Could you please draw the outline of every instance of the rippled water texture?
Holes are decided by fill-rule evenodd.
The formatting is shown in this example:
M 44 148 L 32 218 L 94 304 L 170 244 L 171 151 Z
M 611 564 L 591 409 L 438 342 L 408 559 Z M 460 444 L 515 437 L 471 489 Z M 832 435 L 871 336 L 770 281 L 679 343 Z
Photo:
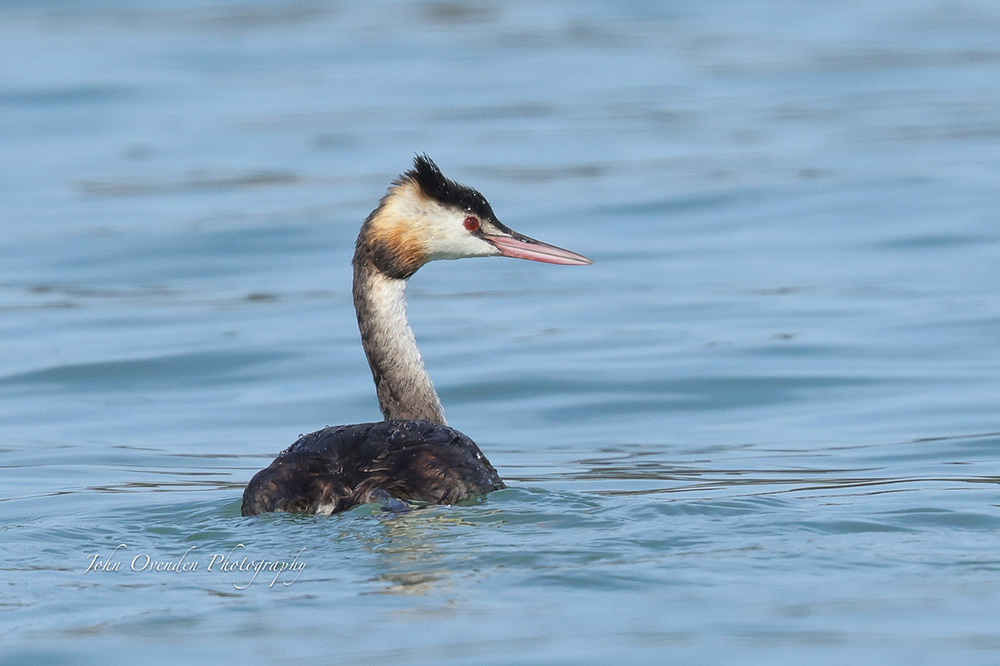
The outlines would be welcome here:
M 1000 9 L 992 2 L 473 2 L 123 3 L 5 2 L 0 10 L 0 656 L 13 663 L 205 660 L 346 663 L 997 663 L 1000 658 L 998 551 L 1000 452 Z M 349 260 L 358 225 L 414 153 L 427 151 L 450 176 L 481 188 L 506 225 L 594 258 L 593 267 L 568 268 L 508 260 L 441 262 L 421 270 L 408 290 L 413 325 L 452 424 L 476 439 L 511 486 L 480 503 L 389 516 L 370 506 L 331 518 L 239 515 L 240 491 L 251 475 L 303 431 L 379 417 L 351 306 Z

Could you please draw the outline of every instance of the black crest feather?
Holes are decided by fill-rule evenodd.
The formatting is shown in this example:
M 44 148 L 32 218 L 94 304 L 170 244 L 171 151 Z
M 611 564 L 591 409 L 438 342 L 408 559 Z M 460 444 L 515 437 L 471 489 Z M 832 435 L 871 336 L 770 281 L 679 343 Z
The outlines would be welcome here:
M 445 177 L 437 165 L 425 154 L 415 156 L 413 168 L 404 174 L 403 178 L 411 180 L 417 184 L 426 195 L 444 205 L 454 206 L 474 214 L 483 219 L 494 220 L 495 216 L 489 203 L 481 193 L 474 189 L 451 180 Z

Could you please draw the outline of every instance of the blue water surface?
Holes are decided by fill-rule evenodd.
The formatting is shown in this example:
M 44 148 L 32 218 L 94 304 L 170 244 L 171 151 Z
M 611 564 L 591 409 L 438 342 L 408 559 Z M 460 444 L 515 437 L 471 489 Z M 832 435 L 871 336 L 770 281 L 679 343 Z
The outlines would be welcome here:
M 1000 75 L 1000 7 L 991 2 L 655 2 L 446 0 L 437 2 L 48 2 L 0 4 L 0 647 L 6 663 L 217 662 L 314 663 L 755 663 L 1000 663 Z M 452 177 L 481 189 L 507 226 L 594 258 L 586 269 L 495 259 L 432 263 L 410 280 L 410 318 L 451 423 L 476 439 L 511 487 L 471 506 L 433 507 L 391 517 L 369 505 L 335 517 L 239 516 L 246 481 L 301 432 L 379 418 L 351 304 L 349 263 L 358 226 L 394 178 L 425 151 Z

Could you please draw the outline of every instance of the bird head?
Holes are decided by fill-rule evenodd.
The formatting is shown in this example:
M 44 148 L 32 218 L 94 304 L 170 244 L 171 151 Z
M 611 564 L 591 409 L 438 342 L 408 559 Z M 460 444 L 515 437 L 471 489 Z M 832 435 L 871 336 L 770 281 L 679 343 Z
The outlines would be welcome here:
M 527 237 L 505 226 L 498 220 L 486 198 L 476 190 L 446 178 L 435 164 L 425 154 L 415 157 L 413 168 L 401 175 L 365 222 L 358 240 L 358 252 L 367 254 L 375 266 L 391 277 L 407 278 L 422 265 L 432 260 L 474 257 L 502 256 L 563 265 L 589 265 L 590 260 L 574 252 Z

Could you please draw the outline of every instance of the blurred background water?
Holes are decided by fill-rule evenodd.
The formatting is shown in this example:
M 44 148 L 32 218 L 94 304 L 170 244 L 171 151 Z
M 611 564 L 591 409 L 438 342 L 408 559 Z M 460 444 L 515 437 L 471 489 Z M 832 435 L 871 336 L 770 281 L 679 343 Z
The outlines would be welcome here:
M 1000 405 L 1000 6 L 984 0 L 839 2 L 342 2 L 6 1 L 0 9 L 0 656 L 12 663 L 170 662 L 195 656 L 228 662 L 645 663 L 998 663 Z M 379 418 L 349 299 L 350 255 L 359 224 L 414 153 L 427 151 L 451 177 L 483 190 L 506 225 L 593 257 L 594 266 L 576 269 L 502 260 L 443 262 L 423 268 L 409 286 L 411 320 L 451 423 L 476 439 L 511 487 L 471 507 L 436 507 L 390 518 L 367 506 L 333 518 L 239 517 L 240 491 L 250 476 L 303 431 Z M 303 564 L 297 575 L 207 570 L 214 554 Z M 199 565 L 194 571 L 131 571 L 134 557 Z M 94 556 L 121 563 L 118 571 L 86 571 Z

